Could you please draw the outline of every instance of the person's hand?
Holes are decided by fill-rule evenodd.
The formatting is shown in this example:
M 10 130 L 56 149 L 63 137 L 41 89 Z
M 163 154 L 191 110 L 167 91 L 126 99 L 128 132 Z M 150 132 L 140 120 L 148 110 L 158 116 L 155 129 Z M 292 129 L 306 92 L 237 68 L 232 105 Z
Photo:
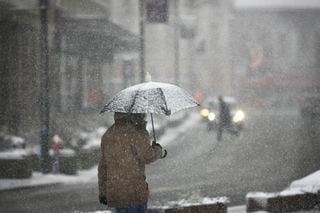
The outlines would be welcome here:
M 99 195 L 99 200 L 101 205 L 102 204 L 107 205 L 107 200 L 106 195 Z
M 162 147 L 158 142 L 157 144 L 154 140 L 152 143 L 152 147 L 158 147 L 162 149 Z
M 162 148 L 162 147 L 158 142 L 157 144 L 154 140 L 152 143 L 152 147 L 155 148 L 155 147 L 159 147 L 161 151 L 161 154 L 160 158 L 165 158 L 167 155 L 167 150 Z

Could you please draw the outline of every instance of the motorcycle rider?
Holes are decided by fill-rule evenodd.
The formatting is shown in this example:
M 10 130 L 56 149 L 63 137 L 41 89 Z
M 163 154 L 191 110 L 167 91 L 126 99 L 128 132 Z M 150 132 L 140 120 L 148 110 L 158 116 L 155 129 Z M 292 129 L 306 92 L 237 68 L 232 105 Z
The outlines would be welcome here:
M 217 136 L 217 140 L 220 141 L 222 140 L 222 134 L 224 129 L 228 129 L 231 125 L 231 118 L 230 109 L 228 105 L 224 100 L 222 96 L 218 96 L 219 106 L 219 116 L 218 127 Z

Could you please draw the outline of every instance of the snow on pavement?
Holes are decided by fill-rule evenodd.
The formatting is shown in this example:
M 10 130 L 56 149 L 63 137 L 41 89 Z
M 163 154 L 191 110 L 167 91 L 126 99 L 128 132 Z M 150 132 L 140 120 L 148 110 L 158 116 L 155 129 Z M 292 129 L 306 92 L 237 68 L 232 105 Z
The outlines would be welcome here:
M 304 191 L 311 192 L 318 192 L 316 191 L 320 190 L 320 170 L 308 175 L 308 176 L 295 181 L 294 181 L 291 183 L 289 188 L 293 189 L 296 188 L 300 188 L 304 190 Z
M 73 184 L 89 182 L 96 181 L 97 179 L 97 166 L 94 167 L 88 170 L 80 170 L 77 175 L 52 174 L 44 174 L 37 172 L 33 172 L 32 177 L 27 179 L 0 179 L 0 190 L 14 189 L 15 188 L 26 187 L 39 186 L 44 185 L 61 183 L 68 184 Z

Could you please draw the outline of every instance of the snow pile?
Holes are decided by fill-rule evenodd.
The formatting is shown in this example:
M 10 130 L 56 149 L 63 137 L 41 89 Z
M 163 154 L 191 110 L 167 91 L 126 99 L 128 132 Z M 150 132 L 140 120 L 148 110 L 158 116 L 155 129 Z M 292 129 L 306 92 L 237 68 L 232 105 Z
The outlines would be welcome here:
M 288 188 L 280 192 L 274 193 L 264 193 L 260 192 L 252 193 L 247 194 L 250 196 L 254 195 L 256 197 L 267 198 L 275 196 L 273 195 L 275 194 L 279 196 L 286 196 L 303 194 L 307 193 L 311 193 L 315 194 L 319 192 L 320 190 L 320 170 L 298 180 L 292 182 Z
M 215 198 L 203 197 L 205 198 L 191 199 L 183 199 L 179 201 L 172 201 L 167 203 L 167 205 L 161 207 L 164 208 L 181 207 L 195 206 L 204 205 L 210 205 L 220 203 L 228 203 L 230 202 L 228 198 L 226 197 L 219 197 Z
M 246 195 L 247 203 L 247 207 L 250 211 L 254 211 L 260 209 L 265 210 L 269 208 L 280 208 L 284 211 L 292 211 L 292 210 L 304 212 L 309 212 L 309 208 L 310 209 L 318 208 L 315 206 L 319 205 L 320 183 L 320 170 L 300 179 L 292 182 L 289 187 L 282 191 L 278 192 L 271 192 L 267 193 L 263 192 L 251 192 Z M 319 212 L 318 209 L 310 210 L 310 212 Z
M 56 184 L 60 183 L 67 184 L 76 184 L 81 183 L 96 182 L 97 180 L 97 166 L 89 170 L 80 170 L 77 175 L 71 175 L 73 176 L 61 174 L 44 174 L 37 172 L 33 172 L 32 178 L 24 179 L 1 179 L 0 184 L 0 190 L 13 189 L 13 188 L 26 187 L 31 187 L 52 184 Z
M 4 152 L 0 152 L 0 159 L 5 160 L 3 159 L 7 160 L 20 159 L 24 159 L 30 154 L 27 150 L 21 149 L 17 149 L 15 150 L 9 150 Z
M 292 182 L 289 187 L 290 190 L 294 190 L 299 189 L 302 191 L 306 192 L 315 193 L 320 190 L 320 170 L 319 170 L 303 178 Z
M 88 211 L 82 213 L 112 213 L 112 211 L 104 210 L 106 211 Z
M 5 133 L 0 133 L 0 159 L 6 160 L 19 159 L 24 159 L 31 153 L 24 148 L 26 148 L 26 144 L 25 139 L 17 136 L 4 134 Z
M 164 203 L 158 202 L 160 203 L 156 203 L 151 206 L 149 206 L 149 208 L 154 209 L 162 209 L 179 208 L 197 206 L 209 205 L 220 204 L 225 204 L 230 203 L 230 201 L 228 197 L 204 197 L 200 195 L 199 191 L 195 191 L 197 192 L 193 192 L 193 193 L 190 197 L 175 201 L 171 201 Z
M 9 141 L 16 146 L 21 146 L 25 144 L 25 140 L 23 138 L 16 136 L 10 135 L 1 136 L 3 137 L 3 140 L 8 141 Z
M 270 198 L 277 196 L 284 196 L 299 195 L 307 193 L 311 193 L 315 194 L 319 192 L 320 190 L 320 170 L 319 170 L 301 179 L 292 182 L 288 188 L 280 192 L 269 193 L 261 192 L 252 192 L 248 193 L 246 197 L 249 198 L 253 197 L 257 200 L 260 200 L 262 205 L 266 203 L 262 203 L 266 201 L 269 197 Z

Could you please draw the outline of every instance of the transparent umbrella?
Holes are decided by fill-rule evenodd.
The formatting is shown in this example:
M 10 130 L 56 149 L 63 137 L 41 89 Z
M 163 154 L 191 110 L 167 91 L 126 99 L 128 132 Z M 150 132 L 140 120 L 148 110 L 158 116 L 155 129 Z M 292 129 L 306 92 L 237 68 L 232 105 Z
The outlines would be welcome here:
M 182 88 L 172 84 L 160 82 L 153 82 L 151 81 L 131 86 L 121 91 L 110 100 L 104 107 L 101 112 L 112 112 L 135 113 L 150 113 L 151 117 L 153 133 L 154 141 L 156 141 L 154 130 L 153 114 L 163 114 L 168 116 L 178 111 L 189 108 L 201 105 L 189 94 Z

